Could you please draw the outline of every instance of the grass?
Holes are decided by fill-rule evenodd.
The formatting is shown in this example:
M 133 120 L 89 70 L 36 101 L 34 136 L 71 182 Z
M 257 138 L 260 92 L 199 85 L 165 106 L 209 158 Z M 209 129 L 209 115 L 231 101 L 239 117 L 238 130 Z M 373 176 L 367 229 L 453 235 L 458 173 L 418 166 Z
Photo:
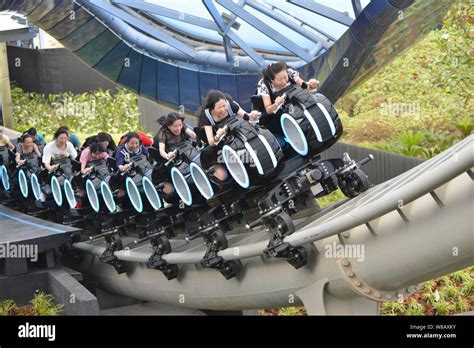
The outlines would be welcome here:
M 22 306 L 18 306 L 13 300 L 5 300 L 0 303 L 0 316 L 56 316 L 60 314 L 64 306 L 55 304 L 53 296 L 42 292 L 36 292 L 33 299 L 31 300 L 29 305 Z
M 449 315 L 474 310 L 474 283 L 473 279 L 474 271 L 474 266 L 468 269 L 457 271 L 452 274 L 443 276 L 437 279 L 428 281 L 422 284 L 422 288 L 403 301 L 403 303 L 395 302 L 386 302 L 382 304 L 380 314 L 385 315 Z

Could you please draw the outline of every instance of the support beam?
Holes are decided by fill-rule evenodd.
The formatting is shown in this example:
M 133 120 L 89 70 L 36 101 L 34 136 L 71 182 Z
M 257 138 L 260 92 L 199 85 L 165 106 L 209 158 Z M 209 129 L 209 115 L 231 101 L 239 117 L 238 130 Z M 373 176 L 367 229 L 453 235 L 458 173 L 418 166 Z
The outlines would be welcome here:
M 122 10 L 117 7 L 107 4 L 97 0 L 91 0 L 90 4 L 95 6 L 128 23 L 132 26 L 163 42 L 180 51 L 190 57 L 193 58 L 197 55 L 192 48 L 186 45 L 180 41 L 172 37 L 157 27 L 150 25 L 139 20 L 133 16 Z
M 262 68 L 266 66 L 266 62 L 259 54 L 242 39 L 235 32 L 232 28 L 228 28 L 224 22 L 220 14 L 214 4 L 211 0 L 203 0 L 203 3 L 215 21 L 220 30 L 221 35 L 226 36 L 229 38 L 237 45 L 253 60 Z M 228 32 L 224 32 L 227 28 Z
M 316 44 L 321 43 L 323 47 L 327 49 L 331 46 L 325 39 L 326 38 L 319 37 L 313 33 L 301 26 L 296 24 L 294 21 L 290 21 L 286 16 L 282 15 L 268 7 L 264 5 L 260 2 L 254 0 L 250 0 L 246 2 L 246 6 L 247 5 L 262 13 L 280 23 L 286 26 L 304 37 L 309 40 L 310 40 Z
M 362 11 L 362 7 L 360 1 L 361 0 L 352 0 L 352 4 L 354 12 L 355 17 L 357 18 Z
M 350 17 L 344 14 L 329 7 L 325 6 L 313 1 L 305 0 L 289 0 L 289 2 L 300 7 L 318 14 L 322 16 L 347 26 L 351 26 L 353 19 Z
M 113 0 L 112 2 L 115 4 L 123 5 L 139 10 L 146 12 L 164 17 L 194 25 L 208 29 L 217 31 L 219 30 L 215 23 L 206 19 L 188 14 L 157 5 L 134 0 Z
M 277 31 L 237 5 L 233 2 L 229 0 L 216 0 L 218 4 L 222 6 L 258 30 L 296 55 L 307 62 L 313 61 L 314 57 L 308 53 L 305 49 L 297 45 L 292 41 Z
M 5 42 L 0 42 L 0 109 L 2 117 L 3 126 L 8 128 L 13 129 L 13 115 L 11 95 L 10 82 L 8 64 L 7 50 Z

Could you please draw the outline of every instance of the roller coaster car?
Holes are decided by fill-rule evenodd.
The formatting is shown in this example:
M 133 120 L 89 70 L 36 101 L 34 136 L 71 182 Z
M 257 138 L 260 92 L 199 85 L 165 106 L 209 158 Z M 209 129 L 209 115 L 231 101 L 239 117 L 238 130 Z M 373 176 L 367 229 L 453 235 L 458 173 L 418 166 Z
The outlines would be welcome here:
M 277 96 L 286 96 L 282 111 L 280 120 L 282 129 L 286 139 L 298 155 L 305 157 L 311 157 L 324 151 L 337 142 L 342 134 L 343 130 L 342 124 L 337 112 L 333 105 L 324 95 L 317 93 L 313 93 L 296 85 L 290 85 L 277 93 Z M 251 99 L 254 108 L 262 113 L 263 117 L 271 117 L 271 115 L 267 115 L 263 102 L 260 96 L 252 96 Z
M 26 161 L 22 164 L 17 165 L 17 172 L 16 170 L 18 187 L 21 193 L 23 198 L 27 199 L 31 190 L 31 186 L 30 182 L 32 174 L 38 174 L 41 170 L 41 158 L 34 153 L 27 154 L 22 154 L 20 159 Z
M 339 188 L 347 197 L 352 198 L 369 188 L 368 177 L 359 167 L 371 160 L 371 156 L 357 163 L 346 154 L 339 158 L 321 160 L 319 154 L 335 143 L 342 133 L 342 125 L 335 109 L 327 98 L 319 94 L 314 95 L 296 86 L 290 86 L 282 91 L 287 97 L 281 120 L 287 141 L 299 156 L 286 159 L 275 181 L 267 180 L 260 188 L 254 187 L 238 196 L 255 195 L 258 199 L 257 204 L 260 217 L 248 223 L 248 229 L 264 224 L 270 232 L 271 237 L 265 253 L 269 256 L 286 258 L 296 269 L 306 264 L 307 253 L 304 248 L 292 248 L 288 243 L 284 243 L 284 238 L 294 232 L 294 225 L 290 216 L 298 211 L 299 207 L 296 203 L 307 198 L 309 194 L 319 198 Z M 232 202 L 222 203 L 219 207 L 211 209 L 201 220 L 201 232 L 208 247 L 202 263 L 204 267 L 219 268 L 224 261 L 216 255 L 226 243 L 224 232 L 230 230 L 232 222 L 240 221 L 239 208 L 244 199 Z M 245 165 L 231 166 L 226 161 L 227 168 L 236 181 L 245 177 Z M 255 107 L 263 109 L 263 103 L 260 97 L 255 96 L 251 99 Z M 258 195 L 262 188 L 266 191 L 265 195 Z
M 15 193 L 11 191 L 12 185 L 10 182 L 11 173 L 15 172 L 15 156 L 13 152 L 6 146 L 0 146 L 0 175 L 1 183 L 0 185 L 3 189 L 4 202 L 6 200 L 15 200 Z
M 152 181 L 152 175 L 155 166 L 142 154 L 136 154 L 129 159 L 131 159 L 130 164 L 131 166 L 129 170 L 121 174 L 125 181 L 125 186 L 129 202 L 137 213 L 141 213 L 144 211 L 154 211 L 160 209 L 162 205 L 162 203 L 155 186 Z M 123 208 L 127 206 L 125 202 L 123 202 Z M 147 193 L 151 195 L 147 198 Z
M 53 161 L 52 165 L 58 165 L 57 169 L 51 174 L 45 169 L 38 173 L 33 173 L 30 178 L 31 187 L 36 200 L 35 204 L 38 208 L 48 210 L 56 217 L 55 220 L 61 223 L 70 224 L 75 220 L 71 215 L 69 210 L 76 206 L 76 201 L 72 182 L 77 173 L 80 169 L 80 162 L 68 158 L 64 158 Z

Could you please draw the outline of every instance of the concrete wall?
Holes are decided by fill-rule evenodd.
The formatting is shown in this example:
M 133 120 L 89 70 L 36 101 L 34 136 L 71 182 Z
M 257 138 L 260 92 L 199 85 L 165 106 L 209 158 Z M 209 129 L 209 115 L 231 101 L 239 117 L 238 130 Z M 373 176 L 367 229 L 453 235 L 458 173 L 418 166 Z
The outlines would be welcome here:
M 76 278 L 79 274 L 71 275 L 65 268 L 52 268 L 54 269 L 41 270 L 11 277 L 0 276 L 0 301 L 7 299 L 12 299 L 19 305 L 26 305 L 33 299 L 35 291 L 41 291 L 54 296 L 55 303 L 64 305 L 61 315 L 99 315 L 100 313 L 98 302 L 96 297 L 83 286 L 79 282 Z

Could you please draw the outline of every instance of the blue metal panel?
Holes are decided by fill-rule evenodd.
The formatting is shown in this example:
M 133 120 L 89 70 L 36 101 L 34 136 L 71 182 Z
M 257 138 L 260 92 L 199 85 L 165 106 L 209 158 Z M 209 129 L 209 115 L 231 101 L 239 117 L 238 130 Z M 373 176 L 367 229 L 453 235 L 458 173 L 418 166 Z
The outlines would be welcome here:
M 11 2 L 11 3 L 9 7 L 8 6 L 8 11 L 20 11 L 22 7 L 24 7 L 26 4 L 27 0 L 18 0 Z
M 219 89 L 218 79 L 216 74 L 200 72 L 199 75 L 199 81 L 200 85 L 199 88 L 201 104 L 202 102 L 206 96 L 209 90 L 213 89 L 215 90 Z
M 251 110 L 251 102 L 250 100 L 251 96 L 255 94 L 258 81 L 260 77 L 253 75 L 238 75 L 236 78 L 239 98 L 237 100 L 243 109 L 247 111 L 247 112 Z
M 39 21 L 41 19 L 50 12 L 57 6 L 61 3 L 62 0 L 50 0 L 48 1 L 42 1 L 42 3 L 33 10 L 29 15 L 29 19 L 33 22 Z
M 113 49 L 97 64 L 95 68 L 100 72 L 106 76 L 113 81 L 117 81 L 118 77 L 120 76 L 121 72 L 124 67 L 125 58 L 127 58 L 130 53 L 131 48 L 123 42 L 121 42 Z
M 79 50 L 75 52 L 85 63 L 93 67 L 105 56 L 118 44 L 120 40 L 110 31 L 106 30 L 106 31 L 96 38 L 87 44 Z
M 139 91 L 139 87 L 141 75 L 142 60 L 143 54 L 140 53 L 132 49 L 129 53 L 129 55 L 126 59 L 125 63 L 119 78 L 118 83 L 122 84 L 133 91 L 137 93 Z
M 61 43 L 69 49 L 74 52 L 80 49 L 100 35 L 108 29 L 97 20 L 91 20 L 84 25 L 80 28 L 61 40 Z
M 72 2 L 68 1 L 63 1 L 61 4 L 35 24 L 47 31 L 48 30 L 53 27 L 65 18 L 71 16 L 72 11 L 76 11 L 79 7 L 79 6 Z
M 16 10 L 20 11 L 26 15 L 30 13 L 36 9 L 41 3 L 43 1 L 39 0 L 27 0 L 29 1 L 25 1 L 20 8 Z M 17 1 L 18 3 L 21 1 Z
M 235 100 L 239 100 L 238 90 L 237 87 L 235 75 L 219 74 L 218 77 L 218 82 L 219 90 L 225 93 L 227 93 L 231 95 Z
M 377 45 L 387 28 L 386 26 L 382 26 L 372 23 L 368 18 L 364 10 L 359 16 L 349 30 L 353 33 L 354 38 L 360 45 L 367 46 L 372 46 Z
M 144 55 L 143 59 L 141 76 L 140 89 L 140 94 L 155 100 L 157 99 L 157 60 Z
M 187 113 L 194 113 L 200 105 L 199 84 L 198 72 L 196 71 L 185 69 L 179 68 L 179 79 L 180 99 L 180 103 L 184 106 Z
M 178 73 L 178 68 L 175 66 L 161 62 L 158 62 L 158 69 L 157 73 L 158 79 L 158 89 L 157 100 L 176 106 L 180 105 L 179 89 L 178 82 L 179 78 Z
M 94 18 L 90 14 L 81 7 L 75 13 L 74 19 L 70 18 L 69 16 L 60 22 L 55 26 L 49 30 L 47 32 L 58 40 L 61 40 L 72 33 L 80 28 Z

